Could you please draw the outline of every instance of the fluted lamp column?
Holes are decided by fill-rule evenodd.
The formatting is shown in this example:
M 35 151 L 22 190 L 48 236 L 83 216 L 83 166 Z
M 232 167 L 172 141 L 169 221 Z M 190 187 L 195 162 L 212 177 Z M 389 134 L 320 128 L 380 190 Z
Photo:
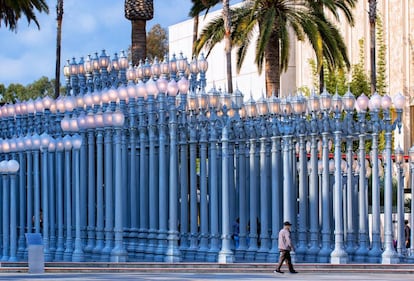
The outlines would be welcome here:
M 12 159 L 12 160 L 7 161 L 7 171 L 9 175 L 10 179 L 10 202 L 11 200 L 10 209 L 10 251 L 9 262 L 14 262 L 18 260 L 17 257 L 17 216 L 16 218 L 17 213 L 17 209 L 18 203 L 17 205 L 16 175 L 19 170 L 20 166 L 16 160 Z M 4 186 L 3 186 L 3 188 L 9 188 Z
M 409 150 L 409 154 L 410 174 L 410 178 L 411 200 L 411 206 L 410 225 L 412 229 L 414 225 L 414 199 L 413 201 L 414 195 L 414 146 L 412 146 Z M 408 256 L 409 254 L 410 259 L 414 259 L 414 231 L 412 230 L 410 234 L 410 241 L 411 241 Z
M 178 228 L 177 230 L 178 216 L 177 212 L 178 206 L 178 171 L 177 130 L 177 112 L 174 100 L 179 88 L 181 93 L 186 93 L 188 90 L 188 82 L 182 78 L 181 88 L 178 84 L 169 83 L 168 88 L 169 99 L 168 103 L 169 111 L 169 119 L 168 123 L 170 140 L 169 179 L 169 219 L 168 242 L 167 251 L 165 261 L 170 262 L 179 262 L 181 259 L 181 254 L 178 245 Z
M 393 264 L 398 263 L 399 260 L 397 254 L 393 245 L 393 234 L 392 201 L 392 167 L 393 163 L 391 157 L 392 135 L 393 125 L 391 119 L 390 109 L 392 102 L 391 98 L 387 95 L 384 95 L 381 100 L 381 106 L 383 110 L 383 117 L 385 133 L 385 156 L 384 163 L 385 167 L 384 174 L 384 250 L 382 254 L 382 264 Z
M 335 226 L 334 224 L 335 247 L 331 255 L 331 264 L 340 264 L 347 263 L 348 259 L 348 255 L 344 249 L 344 236 L 343 203 L 343 190 L 341 164 L 341 158 L 342 154 L 341 149 L 342 127 L 342 123 L 340 119 L 342 111 L 342 101 L 340 96 L 336 93 L 332 99 L 332 105 L 334 113 L 334 133 L 335 143 L 334 141 L 335 149 L 334 159 L 335 163 L 335 174 L 334 197 L 334 208 Z
M 122 127 L 124 123 L 125 118 L 123 113 L 117 108 L 115 112 L 112 115 L 112 124 L 115 129 L 114 141 L 115 145 L 115 192 L 114 196 L 115 206 L 114 231 L 115 235 L 114 240 L 114 247 L 111 252 L 111 261 L 116 262 L 125 262 L 127 259 L 127 253 L 123 243 L 123 216 L 122 207 L 124 203 L 122 201 L 122 169 L 126 169 L 126 167 L 122 167 L 121 156 L 121 139 Z
M 404 228 L 404 193 L 403 172 L 404 156 L 404 152 L 399 144 L 394 152 L 395 158 L 397 181 L 397 252 L 401 261 L 404 261 L 404 257 L 406 253 L 406 248 Z

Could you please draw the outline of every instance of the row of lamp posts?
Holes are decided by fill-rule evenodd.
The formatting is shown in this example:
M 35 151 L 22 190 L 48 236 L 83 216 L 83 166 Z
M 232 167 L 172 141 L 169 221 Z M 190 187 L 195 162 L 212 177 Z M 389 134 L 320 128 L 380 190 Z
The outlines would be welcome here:
M 25 258 L 27 251 L 22 237 L 25 232 L 42 232 L 46 260 L 84 261 L 89 260 L 107 261 L 148 260 L 176 262 L 182 260 L 232 262 L 236 260 L 274 261 L 278 258 L 277 234 L 283 221 L 292 221 L 298 245 L 296 253 L 298 260 L 339 263 L 350 261 L 396 263 L 398 258 L 393 246 L 392 211 L 392 176 L 391 137 L 396 125 L 400 127 L 404 97 L 397 94 L 393 102 L 398 117 L 392 122 L 390 112 L 392 102 L 389 96 L 374 95 L 369 99 L 363 94 L 356 99 L 349 91 L 342 97 L 337 94 L 332 96 L 325 90 L 320 96 L 314 93 L 307 99 L 301 95 L 279 99 L 274 96 L 256 101 L 251 97 L 245 104 L 239 89 L 231 96 L 214 88 L 205 93 L 207 62 L 203 57 L 188 62 L 182 55 L 151 64 L 147 60 L 135 68 L 129 65 L 124 53 L 111 59 L 103 51 L 100 56 L 68 62 L 64 69 L 67 93 L 56 100 L 46 97 L 3 106 L 1 110 L 1 142 L 10 148 L 1 151 L 5 158 L 18 159 L 21 165 L 18 183 L 19 209 L 19 235 L 13 232 L 18 242 L 17 258 Z M 378 134 L 385 131 L 384 171 L 384 239 L 380 235 Z M 365 139 L 372 139 L 372 242 L 369 241 Z M 358 143 L 358 175 L 351 168 L 354 143 Z M 330 143 L 334 140 L 333 178 L 329 169 Z M 7 257 L 8 248 L 4 244 L 8 231 L 3 227 L 3 258 Z M 232 233 L 232 225 L 237 221 L 238 233 Z M 347 163 L 342 161 L 344 143 Z M 233 243 L 234 234 L 239 242 L 236 248 Z M 316 149 L 320 138 L 321 150 Z M 296 156 L 295 143 L 299 148 Z

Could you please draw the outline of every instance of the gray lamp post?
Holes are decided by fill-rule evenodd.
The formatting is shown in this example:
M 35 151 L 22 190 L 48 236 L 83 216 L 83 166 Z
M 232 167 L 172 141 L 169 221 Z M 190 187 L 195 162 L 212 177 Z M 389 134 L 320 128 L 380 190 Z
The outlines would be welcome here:
M 410 226 L 412 227 L 414 224 L 414 199 L 413 201 L 414 195 L 414 146 L 412 146 L 409 150 L 409 154 L 410 174 L 410 178 L 411 198 L 411 215 Z M 410 242 L 409 256 L 411 260 L 414 256 L 414 231 L 411 231 L 410 235 L 410 239 L 411 243 Z
M 384 251 L 382 254 L 382 264 L 393 264 L 398 262 L 399 260 L 393 245 L 392 224 L 392 170 L 391 147 L 391 142 L 392 132 L 396 126 L 401 127 L 401 119 L 402 109 L 404 105 L 404 96 L 398 93 L 394 100 L 394 104 L 397 114 L 397 118 L 392 123 L 390 114 L 391 98 L 387 95 L 383 96 L 381 102 L 381 106 L 383 110 L 384 117 L 383 118 L 385 128 L 385 157 L 384 161 L 385 166 L 384 185 Z
M 347 263 L 348 259 L 348 255 L 344 249 L 344 236 L 343 203 L 343 190 L 341 164 L 342 156 L 341 145 L 341 141 L 343 130 L 343 125 L 341 119 L 340 121 L 342 111 L 343 103 L 341 97 L 336 93 L 332 99 L 332 104 L 334 116 L 334 122 L 333 127 L 335 142 L 334 140 L 335 150 L 334 154 L 335 168 L 335 178 L 333 208 L 334 208 L 335 228 L 334 232 L 335 236 L 335 247 L 331 255 L 331 263 L 338 264 Z
M 12 159 L 12 160 L 7 161 L 7 171 L 9 175 L 10 179 L 10 203 L 11 201 L 10 208 L 10 253 L 9 262 L 15 262 L 18 260 L 17 257 L 17 216 L 16 218 L 17 212 L 17 191 L 16 176 L 19 169 L 19 164 L 16 160 Z M 4 189 L 8 187 L 3 186 Z
M 319 133 L 318 116 L 320 109 L 320 99 L 316 92 L 313 92 L 308 100 L 308 111 L 310 111 L 311 115 L 309 132 L 311 137 L 310 154 L 310 165 L 311 169 L 309 179 L 309 223 L 310 227 L 309 229 L 310 233 L 309 238 L 309 247 L 307 250 L 305 260 L 315 262 L 320 249 L 319 242 L 319 204 L 318 162 L 317 137 Z
M 405 238 L 404 227 L 404 189 L 403 176 L 404 170 L 403 172 L 404 156 L 404 152 L 400 146 L 398 145 L 394 152 L 395 158 L 395 163 L 397 167 L 396 173 L 397 175 L 397 252 L 401 261 L 404 261 L 406 250 Z
M 359 246 L 355 254 L 356 255 L 355 260 L 361 262 L 365 262 L 368 252 L 369 242 L 367 225 L 368 227 L 368 220 L 367 199 L 366 201 L 367 193 L 366 169 L 365 160 L 366 156 L 365 145 L 365 140 L 367 132 L 367 126 L 365 117 L 368 106 L 369 98 L 362 93 L 357 99 L 356 104 L 356 108 L 358 112 L 359 146 L 359 196 L 358 200 L 359 218 Z
M 372 189 L 372 243 L 371 248 L 368 254 L 368 260 L 371 262 L 379 262 L 382 251 L 381 247 L 380 226 L 380 198 L 379 175 L 378 148 L 378 138 L 379 130 L 381 129 L 379 121 L 378 113 L 381 106 L 381 98 L 379 94 L 374 92 L 374 95 L 370 98 L 369 102 L 369 106 L 371 118 L 372 143 L 371 150 L 372 179 L 371 183 Z

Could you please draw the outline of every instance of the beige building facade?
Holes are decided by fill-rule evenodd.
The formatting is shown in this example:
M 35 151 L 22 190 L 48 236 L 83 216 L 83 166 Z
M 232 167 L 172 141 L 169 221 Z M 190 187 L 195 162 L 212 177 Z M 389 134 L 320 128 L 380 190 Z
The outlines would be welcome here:
M 396 139 L 407 154 L 409 149 L 414 143 L 414 134 L 410 128 L 414 122 L 414 0 L 377 0 L 377 12 L 383 23 L 385 44 L 387 48 L 386 53 L 388 93 L 391 97 L 399 92 L 406 96 L 407 103 L 404 111 L 402 135 L 395 134 Z M 312 88 L 312 74 L 309 59 L 315 56 L 307 42 L 300 42 L 292 40 L 291 55 L 287 72 L 282 74 L 281 81 L 281 97 L 294 93 L 300 87 Z M 349 26 L 342 15 L 339 25 L 347 45 L 351 64 L 357 64 L 359 57 L 359 40 L 363 38 L 365 42 L 365 53 L 366 71 L 370 73 L 369 18 L 369 5 L 368 0 L 359 0 L 353 13 L 356 21 L 354 28 Z M 258 75 L 257 68 L 254 62 L 254 45 L 249 50 L 240 73 L 233 69 L 234 83 L 243 93 L 246 99 L 251 95 L 257 100 L 265 90 L 264 75 Z M 182 52 L 185 56 L 190 57 L 192 44 L 193 20 L 188 20 L 169 27 L 170 54 Z M 208 58 L 209 66 L 207 73 L 207 88 L 213 87 L 213 82 L 217 88 L 225 88 L 225 70 L 224 43 L 216 46 Z M 205 24 L 215 17 L 220 16 L 220 10 L 200 18 L 199 33 Z

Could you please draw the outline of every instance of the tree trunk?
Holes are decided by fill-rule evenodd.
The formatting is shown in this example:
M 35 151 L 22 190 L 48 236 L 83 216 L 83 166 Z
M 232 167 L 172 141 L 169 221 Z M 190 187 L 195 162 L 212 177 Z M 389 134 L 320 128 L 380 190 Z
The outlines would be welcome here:
M 225 34 L 224 39 L 225 44 L 226 64 L 227 79 L 228 89 L 228 93 L 233 93 L 232 78 L 232 73 L 231 52 L 232 48 L 231 43 L 231 18 L 229 4 L 229 0 L 223 0 L 223 18 L 225 30 Z
M 279 39 L 275 30 L 270 36 L 268 44 L 266 45 L 265 52 L 264 57 L 265 55 L 265 73 L 266 93 L 266 97 L 270 97 L 274 91 L 276 96 L 280 96 L 280 54 L 279 50 L 280 48 Z
M 325 86 L 324 81 L 324 68 L 323 64 L 322 64 L 319 71 L 319 93 L 321 94 L 323 91 Z
M 131 38 L 132 38 L 131 51 L 132 59 L 132 63 L 134 66 L 138 65 L 140 60 L 145 60 L 146 56 L 146 20 L 133 20 L 131 21 L 132 25 Z
M 198 32 L 199 20 L 199 16 L 198 14 L 194 17 L 193 28 L 192 51 L 192 55 L 196 54 L 195 53 L 195 45 L 198 38 Z
M 59 96 L 60 92 L 60 72 L 61 50 L 61 33 L 62 29 L 63 11 L 63 0 L 58 0 L 56 8 L 57 14 L 57 24 L 56 55 L 55 77 L 54 92 L 54 97 L 55 99 Z
M 369 0 L 369 9 L 370 31 L 370 49 L 371 71 L 371 94 L 373 94 L 376 90 L 376 47 L 375 49 L 376 43 L 376 0 Z

